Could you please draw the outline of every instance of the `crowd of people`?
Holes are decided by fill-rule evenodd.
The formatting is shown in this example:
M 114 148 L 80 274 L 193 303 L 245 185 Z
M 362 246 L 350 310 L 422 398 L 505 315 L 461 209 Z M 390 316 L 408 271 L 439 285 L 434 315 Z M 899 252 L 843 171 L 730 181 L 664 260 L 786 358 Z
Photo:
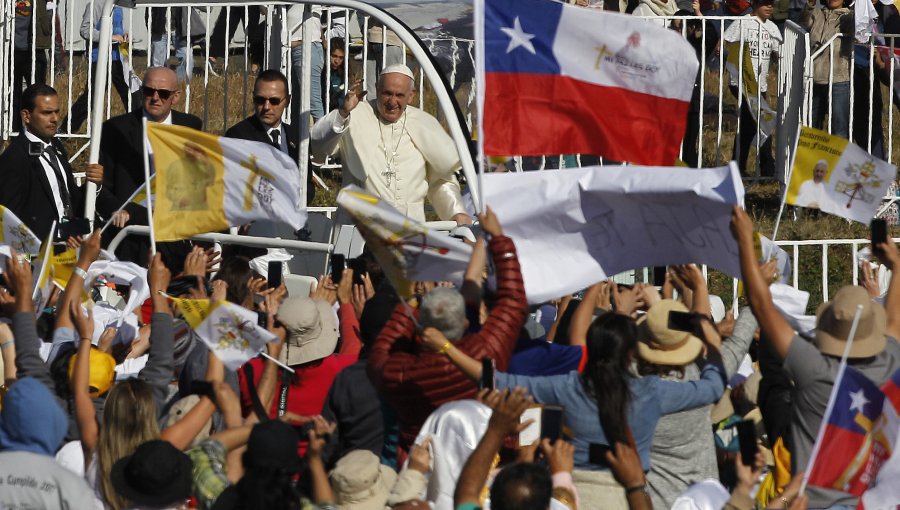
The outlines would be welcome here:
M 73 169 L 56 133 L 84 118 L 62 125 L 58 91 L 39 82 L 26 87 L 18 100 L 22 131 L 0 155 L 0 202 L 39 237 L 77 252 L 71 274 L 46 301 L 33 294 L 36 269 L 25 255 L 11 250 L 0 275 L 0 345 L 3 379 L 0 419 L 0 508 L 197 509 L 518 509 L 852 509 L 860 502 L 850 493 L 802 484 L 857 309 L 862 310 L 849 364 L 880 386 L 900 367 L 900 250 L 890 241 L 871 250 L 892 275 L 884 296 L 865 265 L 862 286 L 846 286 L 820 308 L 814 332 L 796 332 L 775 305 L 769 288 L 778 276 L 774 262 L 758 260 L 751 218 L 736 206 L 730 224 L 739 249 L 744 293 L 736 318 L 710 290 L 701 269 L 691 264 L 668 267 L 660 286 L 600 281 L 576 294 L 529 306 L 515 240 L 488 207 L 478 218 L 480 224 L 459 237 L 474 247 L 463 282 L 416 281 L 411 297 L 393 287 L 375 253 L 366 249 L 352 269 L 321 277 L 307 295 L 290 295 L 284 284 L 268 286 L 266 251 L 232 245 L 219 253 L 204 244 L 128 239 L 114 255 L 145 270 L 149 297 L 128 318 L 98 332 L 93 310 L 127 299 L 130 288 L 89 277 L 112 237 L 124 226 L 147 224 L 147 208 L 131 197 L 145 183 L 143 121 L 203 129 L 200 118 L 174 110 L 182 96 L 177 72 L 162 65 L 146 70 L 135 109 L 103 123 L 99 163 L 85 166 L 86 180 L 98 185 L 95 223 L 112 225 L 104 232 L 72 232 L 88 196 L 73 178 Z M 344 46 L 334 39 L 327 67 L 321 44 L 313 45 L 313 65 L 334 76 L 315 95 L 310 146 L 313 157 L 338 156 L 343 168 L 342 184 L 357 184 L 411 218 L 424 221 L 426 200 L 441 219 L 468 226 L 474 221 L 455 175 L 462 166 L 449 137 L 434 117 L 412 106 L 416 81 L 409 67 L 385 57 L 371 92 L 362 81 L 341 82 Z M 237 369 L 228 368 L 207 339 L 192 328 L 173 298 L 222 300 L 254 312 L 275 340 Z M 226 136 L 268 144 L 296 160 L 299 153 L 299 126 L 282 121 L 292 104 L 290 79 L 277 70 L 258 70 L 253 89 L 254 113 L 228 129 Z M 722 33 L 724 42 L 762 43 L 750 57 L 764 94 L 768 63 L 778 52 L 780 29 L 768 26 L 774 9 L 772 0 L 757 0 L 745 7 L 760 22 L 735 22 Z M 810 4 L 793 10 L 822 41 L 844 30 L 848 11 L 833 0 L 822 9 Z M 668 15 L 681 11 L 677 1 L 644 0 L 606 9 Z M 748 106 L 734 157 L 746 163 L 757 120 Z M 817 102 L 817 123 L 828 110 L 833 130 L 845 129 L 840 105 Z M 689 21 L 682 30 L 703 56 L 706 31 Z M 377 26 L 389 55 L 400 48 Z M 837 81 L 829 100 L 842 101 L 843 81 Z M 689 15 L 721 8 L 695 2 Z M 740 443 L 748 440 L 755 455 L 744 458 Z M 84 307 L 86 287 L 93 301 L 110 301 Z M 259 17 L 259 7 L 247 9 L 248 22 Z M 311 179 L 304 190 L 310 200 L 315 189 Z M 751 438 L 737 433 L 752 422 Z

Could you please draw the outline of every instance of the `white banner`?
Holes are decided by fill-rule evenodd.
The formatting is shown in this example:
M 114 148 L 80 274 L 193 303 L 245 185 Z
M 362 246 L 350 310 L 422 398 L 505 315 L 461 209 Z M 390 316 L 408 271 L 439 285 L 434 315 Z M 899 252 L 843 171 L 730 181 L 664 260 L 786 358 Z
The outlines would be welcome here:
M 626 270 L 651 266 L 691 263 L 704 263 L 735 277 L 740 277 L 738 249 L 729 228 L 733 204 L 743 204 L 744 192 L 737 165 L 704 169 L 623 166 L 591 167 L 554 172 L 535 172 L 483 175 L 483 186 L 486 202 L 496 213 L 504 231 L 516 242 L 529 303 L 539 303 L 582 289 L 598 281 Z

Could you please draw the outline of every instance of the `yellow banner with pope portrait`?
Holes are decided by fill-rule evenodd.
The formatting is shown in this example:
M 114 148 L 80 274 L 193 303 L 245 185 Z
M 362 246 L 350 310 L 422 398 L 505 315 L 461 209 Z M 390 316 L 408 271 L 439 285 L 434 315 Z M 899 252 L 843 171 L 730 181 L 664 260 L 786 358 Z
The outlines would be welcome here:
M 288 155 L 265 143 L 220 137 L 181 126 L 147 123 L 147 135 L 152 151 L 152 165 L 155 170 L 153 186 L 153 224 L 157 241 L 171 241 L 185 239 L 199 233 L 215 232 L 256 220 L 280 221 L 298 230 L 306 224 L 306 208 L 301 205 L 301 192 L 306 192 L 300 182 L 299 168 Z

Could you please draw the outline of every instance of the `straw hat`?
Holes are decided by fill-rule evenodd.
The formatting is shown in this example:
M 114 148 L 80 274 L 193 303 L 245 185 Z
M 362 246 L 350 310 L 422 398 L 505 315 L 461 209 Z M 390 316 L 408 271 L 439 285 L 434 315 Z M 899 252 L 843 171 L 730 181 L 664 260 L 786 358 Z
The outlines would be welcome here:
M 682 303 L 669 299 L 659 301 L 649 308 L 648 312 L 638 321 L 638 353 L 641 358 L 651 363 L 662 365 L 685 365 L 694 361 L 699 355 L 703 348 L 703 342 L 697 337 L 690 333 L 674 330 L 668 327 L 669 311 L 689 312 Z
M 842 357 L 858 305 L 862 306 L 861 316 L 848 358 L 866 358 L 874 356 L 883 351 L 886 345 L 886 314 L 884 308 L 870 299 L 866 290 L 860 286 L 845 286 L 838 291 L 833 300 L 820 305 L 817 311 L 816 334 L 814 343 L 820 352 L 833 356 Z

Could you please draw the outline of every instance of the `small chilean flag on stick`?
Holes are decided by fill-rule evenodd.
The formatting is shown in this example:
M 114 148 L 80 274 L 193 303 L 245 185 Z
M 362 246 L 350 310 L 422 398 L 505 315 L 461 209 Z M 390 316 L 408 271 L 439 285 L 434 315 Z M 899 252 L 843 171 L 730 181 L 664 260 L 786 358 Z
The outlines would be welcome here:
M 614 160 L 644 165 L 669 166 L 675 164 L 685 131 L 689 104 L 699 65 L 694 49 L 680 34 L 639 18 L 569 5 L 550 0 L 476 0 L 475 20 L 478 57 L 478 93 L 481 128 L 479 132 L 485 155 L 595 154 Z

